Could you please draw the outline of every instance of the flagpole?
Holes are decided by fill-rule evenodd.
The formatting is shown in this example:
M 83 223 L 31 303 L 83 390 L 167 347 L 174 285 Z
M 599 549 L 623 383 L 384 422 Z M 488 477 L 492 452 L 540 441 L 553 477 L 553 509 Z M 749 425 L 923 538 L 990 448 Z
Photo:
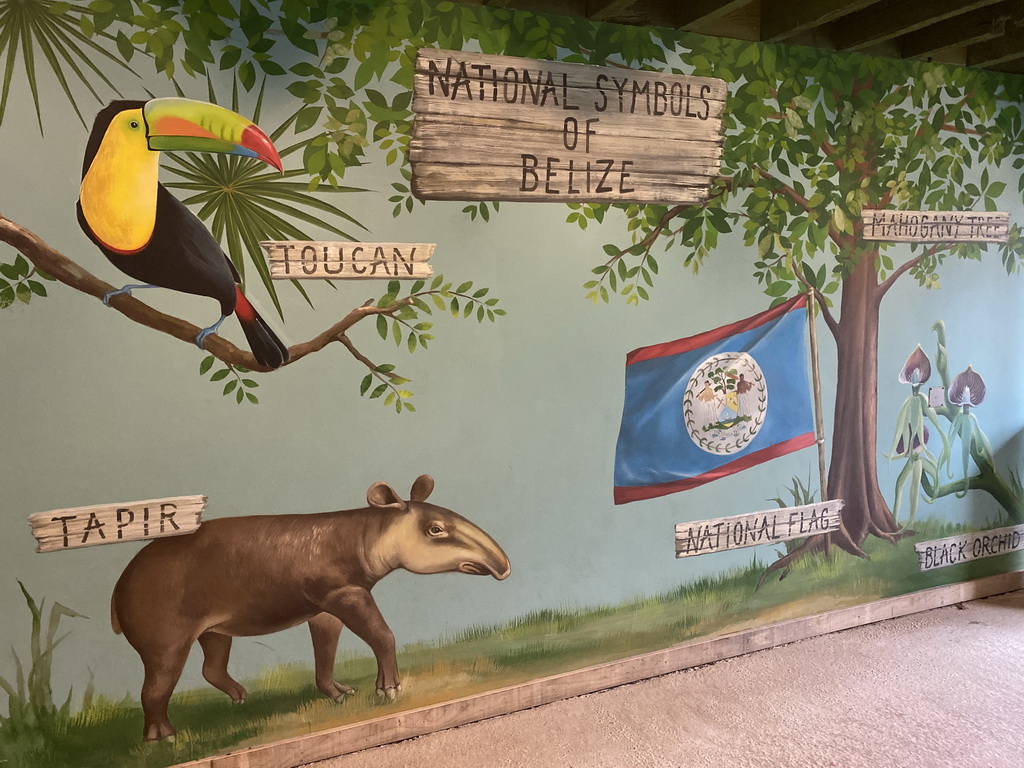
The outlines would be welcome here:
M 808 298 L 807 312 L 811 358 L 815 420 L 816 440 L 819 469 L 820 497 L 822 502 L 829 500 L 827 489 L 827 474 L 825 460 L 825 447 L 818 351 L 816 328 L 816 298 L 813 288 L 808 286 L 807 294 Z M 829 537 L 825 536 L 825 551 L 826 555 L 830 553 L 830 544 Z

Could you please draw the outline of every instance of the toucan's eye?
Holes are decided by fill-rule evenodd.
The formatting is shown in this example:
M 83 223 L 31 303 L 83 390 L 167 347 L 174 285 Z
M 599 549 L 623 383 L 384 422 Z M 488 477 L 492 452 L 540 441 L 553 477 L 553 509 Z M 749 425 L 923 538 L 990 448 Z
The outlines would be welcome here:
M 139 127 L 139 122 L 133 119 L 130 123 L 130 127 L 133 129 L 138 129 Z
M 427 530 L 428 535 L 435 537 L 439 537 L 445 535 L 446 532 L 443 526 L 439 523 L 433 523 Z

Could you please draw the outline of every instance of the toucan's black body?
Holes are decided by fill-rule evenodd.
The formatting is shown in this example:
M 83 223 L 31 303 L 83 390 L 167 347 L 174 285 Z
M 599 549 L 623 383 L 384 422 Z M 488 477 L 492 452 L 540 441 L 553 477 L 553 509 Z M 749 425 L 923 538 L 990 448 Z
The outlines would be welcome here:
M 116 267 L 126 274 L 145 283 L 191 294 L 211 297 L 219 302 L 223 316 L 236 313 L 256 360 L 267 367 L 278 368 L 288 360 L 288 349 L 247 301 L 239 288 L 240 278 L 234 266 L 202 222 L 162 185 L 158 183 L 154 229 L 149 242 L 142 250 L 129 254 L 118 253 L 104 245 L 91 229 L 83 212 L 81 201 L 77 206 L 77 216 L 81 228 Z M 115 101 L 98 113 L 87 145 L 82 174 L 84 179 L 97 153 L 107 128 L 114 116 L 125 110 L 142 108 L 146 102 L 136 101 Z

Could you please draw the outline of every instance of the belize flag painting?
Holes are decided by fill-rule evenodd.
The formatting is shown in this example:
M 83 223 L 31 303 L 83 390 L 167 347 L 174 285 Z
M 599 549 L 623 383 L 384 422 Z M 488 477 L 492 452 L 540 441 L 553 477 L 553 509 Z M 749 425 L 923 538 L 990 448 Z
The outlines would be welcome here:
M 807 360 L 807 297 L 803 294 L 757 315 L 695 336 L 633 350 L 627 355 L 623 414 L 615 455 L 614 500 L 617 505 L 687 490 L 777 457 L 816 444 Z

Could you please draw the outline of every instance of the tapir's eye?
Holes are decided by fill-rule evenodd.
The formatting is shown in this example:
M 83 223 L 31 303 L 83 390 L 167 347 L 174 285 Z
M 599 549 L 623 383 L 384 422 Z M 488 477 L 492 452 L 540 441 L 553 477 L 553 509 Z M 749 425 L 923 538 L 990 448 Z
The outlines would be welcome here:
M 427 534 L 433 537 L 438 537 L 445 536 L 446 534 L 445 528 L 439 523 L 436 522 L 431 524 L 427 530 Z

